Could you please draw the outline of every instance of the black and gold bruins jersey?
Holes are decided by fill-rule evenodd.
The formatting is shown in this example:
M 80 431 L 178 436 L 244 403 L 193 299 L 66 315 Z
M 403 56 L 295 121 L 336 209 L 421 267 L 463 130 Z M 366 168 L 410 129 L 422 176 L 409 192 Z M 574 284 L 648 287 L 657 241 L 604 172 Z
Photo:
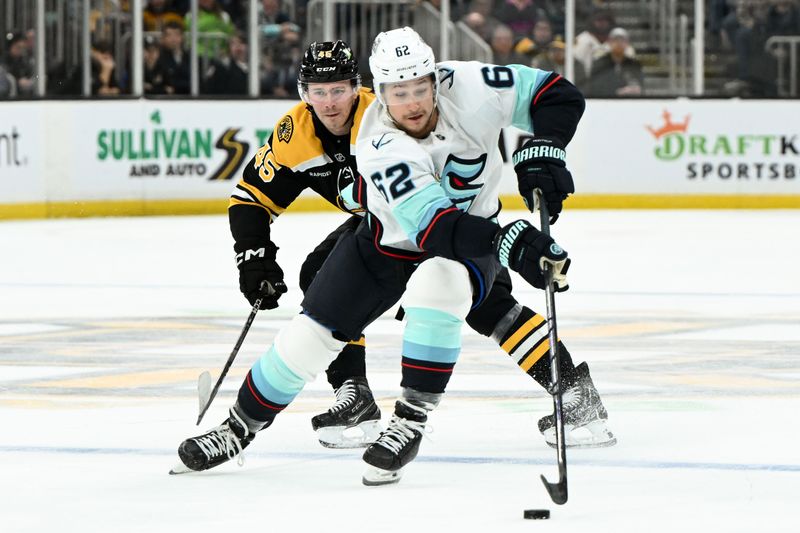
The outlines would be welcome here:
M 296 105 L 278 122 L 267 143 L 259 149 L 246 166 L 231 196 L 229 206 L 229 219 L 237 250 L 263 246 L 270 242 L 269 226 L 306 188 L 310 188 L 340 210 L 353 214 L 359 214 L 364 210 L 352 200 L 352 185 L 356 176 L 355 144 L 361 120 L 367 107 L 376 98 L 370 90 L 361 88 L 353 112 L 353 124 L 349 134 L 341 136 L 332 135 L 303 102 Z

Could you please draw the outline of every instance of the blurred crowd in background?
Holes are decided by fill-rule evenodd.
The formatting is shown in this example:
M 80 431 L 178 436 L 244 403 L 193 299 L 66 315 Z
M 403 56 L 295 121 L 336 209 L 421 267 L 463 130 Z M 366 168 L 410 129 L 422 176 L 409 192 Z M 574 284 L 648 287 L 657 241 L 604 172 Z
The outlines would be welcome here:
M 706 3 L 706 58 L 722 77 L 718 95 L 775 97 L 775 59 L 765 51 L 765 42 L 772 36 L 800 36 L 800 0 L 711 0 Z M 657 78 L 658 60 L 651 52 L 647 32 L 628 8 L 626 1 L 576 0 L 575 82 L 588 97 L 616 97 L 648 95 L 647 72 Z M 550 0 L 451 0 L 451 19 L 465 23 L 491 46 L 494 64 L 518 63 L 564 73 L 565 47 L 565 1 Z M 197 51 L 200 58 L 200 95 L 248 95 L 248 23 L 247 0 L 199 0 L 197 21 L 199 36 Z M 191 21 L 189 0 L 144 0 L 143 25 L 144 94 L 149 95 L 188 95 L 190 86 L 189 33 Z M 306 0 L 258 0 L 259 94 L 266 98 L 297 98 L 296 82 L 298 65 L 306 44 L 322 36 L 306 34 Z M 99 96 L 123 95 L 130 92 L 130 54 L 120 55 L 112 25 L 96 23 L 91 30 L 91 94 Z M 3 36 L 0 65 L 0 98 L 29 97 L 35 95 L 35 31 L 29 27 L 13 28 Z M 47 96 L 81 95 L 82 69 L 58 63 L 47 65 Z M 129 0 L 103 0 L 92 4 L 91 21 L 99 21 L 115 13 L 131 13 Z M 441 0 L 425 0 L 438 9 Z

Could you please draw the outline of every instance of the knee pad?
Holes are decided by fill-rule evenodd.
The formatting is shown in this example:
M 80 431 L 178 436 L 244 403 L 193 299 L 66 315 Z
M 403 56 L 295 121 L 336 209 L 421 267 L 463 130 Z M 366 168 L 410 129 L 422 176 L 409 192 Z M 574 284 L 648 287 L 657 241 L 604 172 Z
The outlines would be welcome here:
M 404 382 L 410 386 L 416 384 L 423 390 L 444 390 L 449 374 L 458 358 L 461 346 L 461 328 L 465 317 L 470 310 L 472 289 L 467 268 L 462 264 L 442 258 L 435 258 L 422 263 L 409 280 L 403 302 L 407 321 L 403 339 L 403 359 L 430 362 L 438 370 L 432 371 L 428 368 L 412 370 L 404 366 Z
M 470 309 L 472 301 L 472 288 L 467 267 L 457 261 L 436 257 L 423 262 L 410 277 L 403 299 L 403 307 L 407 310 L 414 308 L 433 309 L 449 314 L 463 321 Z
M 313 381 L 318 373 L 326 369 L 330 363 L 342 349 L 346 343 L 335 338 L 330 330 L 315 321 L 305 314 L 298 314 L 287 327 L 281 330 L 275 340 L 274 345 L 278 355 L 288 369 L 307 382 Z

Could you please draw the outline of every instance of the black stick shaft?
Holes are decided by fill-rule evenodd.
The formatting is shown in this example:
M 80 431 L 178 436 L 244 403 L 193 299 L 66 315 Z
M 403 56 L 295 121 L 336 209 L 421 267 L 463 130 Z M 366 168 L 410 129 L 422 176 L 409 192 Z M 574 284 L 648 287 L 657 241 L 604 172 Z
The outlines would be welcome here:
M 199 425 L 210 406 L 216 395 L 233 362 L 237 355 L 261 305 L 261 297 L 255 301 L 255 302 L 245 324 L 233 349 L 208 399 L 199 414 L 196 425 Z
M 549 391 L 553 398 L 555 420 L 556 424 L 556 444 L 559 481 L 554 484 L 547 481 L 545 477 L 540 476 L 554 503 L 565 504 L 568 496 L 567 487 L 567 468 L 560 372 L 560 357 L 558 351 L 558 341 L 555 299 L 555 292 L 553 284 L 553 266 L 546 262 L 544 264 L 547 318 L 549 333 L 549 354 L 551 374 L 551 387 Z M 541 231 L 546 234 L 550 235 L 550 226 L 548 209 L 540 193 L 537 190 L 537 195 L 540 213 Z

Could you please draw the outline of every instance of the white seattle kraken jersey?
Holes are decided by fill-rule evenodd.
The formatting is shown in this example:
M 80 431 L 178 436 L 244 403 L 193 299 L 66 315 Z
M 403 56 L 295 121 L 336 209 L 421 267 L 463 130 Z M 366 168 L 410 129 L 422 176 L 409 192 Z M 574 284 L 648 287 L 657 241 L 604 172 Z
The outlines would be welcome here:
M 415 139 L 397 128 L 377 100 L 366 111 L 357 137 L 356 150 L 357 166 L 366 183 L 368 211 L 373 223 L 377 220 L 381 226 L 381 245 L 412 251 L 421 251 L 417 244 L 418 234 L 426 229 L 438 210 L 453 206 L 474 215 L 492 219 L 499 210 L 498 192 L 500 184 L 502 159 L 498 144 L 501 128 L 512 125 L 533 133 L 530 114 L 531 100 L 551 72 L 531 68 L 520 65 L 497 66 L 474 62 L 452 61 L 437 64 L 440 85 L 437 103 L 439 116 L 435 129 L 424 139 Z

